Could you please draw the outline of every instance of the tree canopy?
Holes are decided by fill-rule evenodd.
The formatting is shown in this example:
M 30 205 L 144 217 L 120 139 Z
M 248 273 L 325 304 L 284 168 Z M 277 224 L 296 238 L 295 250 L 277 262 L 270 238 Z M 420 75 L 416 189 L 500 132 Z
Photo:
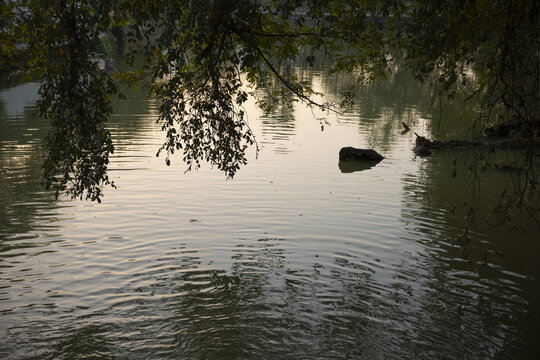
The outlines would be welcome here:
M 331 72 L 348 72 L 357 77 L 359 83 L 385 76 L 390 70 L 389 63 L 400 58 L 420 81 L 431 80 L 437 92 L 452 95 L 457 88 L 467 85 L 471 96 L 483 100 L 477 130 L 499 122 L 515 122 L 521 139 L 530 145 L 538 139 L 540 72 L 539 2 L 532 0 L 324 0 L 47 0 L 8 0 L 0 4 L 1 21 L 2 59 L 8 58 L 18 50 L 27 62 L 26 66 L 41 80 L 39 113 L 51 120 L 51 131 L 45 142 L 44 181 L 47 186 L 75 197 L 100 200 L 104 186 L 111 183 L 107 175 L 107 165 L 114 148 L 105 122 L 112 111 L 111 98 L 116 94 L 118 81 L 147 87 L 160 102 L 158 121 L 165 133 L 165 141 L 158 153 L 164 153 L 168 165 L 174 152 L 180 152 L 189 169 L 199 166 L 202 160 L 218 167 L 230 178 L 246 161 L 246 149 L 256 144 L 242 107 L 253 89 L 263 89 L 266 96 L 258 98 L 261 108 L 269 110 L 286 95 L 318 107 L 331 108 L 335 105 L 314 102 L 314 89 L 286 69 L 291 60 L 313 65 L 317 55 L 331 59 Z M 94 59 L 100 51 L 100 36 L 112 33 L 124 47 L 124 60 L 132 67 L 129 71 L 110 73 L 101 71 Z M 533 165 L 535 154 L 531 145 L 526 156 L 528 167 L 526 191 L 536 192 L 537 181 Z M 343 105 L 348 104 L 354 94 L 354 87 L 343 95 Z

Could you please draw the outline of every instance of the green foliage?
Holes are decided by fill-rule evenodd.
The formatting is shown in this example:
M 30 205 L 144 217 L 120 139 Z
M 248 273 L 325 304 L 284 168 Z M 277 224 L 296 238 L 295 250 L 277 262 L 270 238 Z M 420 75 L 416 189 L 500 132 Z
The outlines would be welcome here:
M 158 153 L 165 151 L 167 165 L 175 151 L 181 151 L 189 169 L 200 166 L 200 161 L 204 160 L 224 171 L 230 178 L 246 162 L 245 153 L 248 146 L 254 143 L 254 137 L 246 122 L 242 104 L 248 99 L 245 85 L 257 89 L 263 89 L 266 96 L 258 98 L 260 106 L 268 112 L 278 102 L 295 98 L 314 106 L 330 108 L 331 104 L 318 104 L 311 99 L 315 93 L 307 83 L 300 81 L 288 65 L 299 58 L 301 48 L 311 48 L 305 62 L 313 63 L 316 52 L 334 59 L 333 72 L 361 68 L 371 75 L 385 68 L 386 60 L 381 46 L 382 38 L 374 20 L 368 20 L 369 4 L 358 2 L 276 2 L 263 5 L 251 0 L 225 1 L 132 1 L 125 3 L 122 22 L 127 27 L 128 45 L 127 61 L 133 65 L 137 55 L 145 58 L 143 69 L 151 76 L 151 90 L 161 101 L 159 122 L 166 134 L 166 141 Z M 343 49 L 347 43 L 351 50 L 346 55 Z
M 539 116 L 540 64 L 540 9 L 537 1 L 508 0 L 444 1 L 428 0 L 411 3 L 407 15 L 406 25 L 396 29 L 396 39 L 398 48 L 403 51 L 408 65 L 420 80 L 433 76 L 440 85 L 440 89 L 446 92 L 454 90 L 456 85 L 472 83 L 473 96 L 483 97 L 484 106 L 480 131 L 491 121 L 515 119 L 529 125 Z M 497 104 L 501 106 L 501 117 L 491 115 Z
M 101 17 L 87 1 L 52 1 L 44 2 L 40 0 L 28 2 L 31 17 L 28 21 L 29 51 L 32 56 L 30 62 L 42 82 L 39 90 L 38 113 L 51 120 L 51 129 L 44 145 L 44 180 L 46 187 L 53 187 L 57 192 L 64 191 L 73 197 L 77 197 L 100 201 L 103 186 L 110 183 L 107 173 L 107 167 L 113 147 L 109 131 L 105 128 L 105 123 L 112 110 L 109 97 L 117 90 L 109 77 L 99 70 L 92 59 L 99 34 L 105 27 L 106 18 Z
M 473 1 L 423 0 L 409 3 L 410 8 L 404 13 L 405 25 L 394 27 L 396 46 L 404 55 L 407 64 L 419 80 L 433 79 L 437 93 L 452 96 L 460 88 L 470 92 L 469 97 L 478 99 L 481 105 L 477 122 L 472 130 L 473 136 L 480 137 L 488 126 L 502 124 L 513 129 L 507 136 L 515 137 L 512 141 L 513 147 L 520 150 L 516 164 L 522 171 L 516 175 L 509 187 L 502 193 L 499 205 L 493 209 L 491 216 L 497 226 L 505 221 L 510 213 L 524 210 L 539 225 L 538 150 L 540 130 L 540 4 L 533 0 L 477 0 Z M 477 192 L 480 184 L 479 175 L 483 170 L 485 161 L 481 158 L 471 163 L 471 171 Z
M 0 2 L 0 71 L 15 69 L 21 65 L 21 53 L 18 47 L 21 43 L 20 33 L 17 31 L 20 8 L 18 2 L 9 0 Z
M 109 99 L 115 92 L 114 81 L 123 80 L 134 86 L 145 86 L 161 101 L 159 122 L 165 134 L 165 141 L 158 153 L 164 152 L 167 165 L 174 153 L 181 152 L 189 169 L 197 168 L 203 160 L 217 167 L 231 178 L 246 161 L 246 149 L 255 142 L 242 107 L 251 88 L 263 109 L 270 112 L 279 102 L 291 107 L 294 100 L 333 110 L 335 105 L 313 101 L 315 92 L 292 71 L 290 64 L 298 60 L 312 66 L 318 57 L 330 59 L 332 72 L 347 72 L 357 77 L 359 83 L 386 75 L 394 56 L 404 57 L 407 65 L 419 80 L 435 79 L 437 92 L 450 94 L 463 84 L 468 84 L 473 96 L 483 96 L 481 128 L 494 119 L 517 119 L 531 135 L 538 118 L 539 61 L 538 6 L 536 1 L 500 0 L 416 1 L 394 0 L 279 0 L 267 1 L 245 0 L 118 0 L 113 1 L 69 0 L 28 0 L 21 3 L 4 2 L 0 8 L 6 19 L 12 19 L 15 8 L 22 6 L 29 10 L 18 25 L 29 45 L 30 65 L 42 80 L 40 113 L 51 119 L 52 129 L 46 143 L 44 174 L 45 183 L 74 196 L 100 200 L 103 186 L 109 183 L 106 173 L 108 158 L 113 148 L 105 122 L 111 111 Z M 120 28 L 126 33 L 127 41 L 125 59 L 132 71 L 110 75 L 100 72 L 90 58 L 100 49 L 111 50 L 103 35 Z M 351 86 L 341 105 L 351 104 L 355 89 Z M 6 32 L 10 26 L 2 25 L 0 36 L 13 32 Z M 496 109 L 501 117 L 492 116 Z

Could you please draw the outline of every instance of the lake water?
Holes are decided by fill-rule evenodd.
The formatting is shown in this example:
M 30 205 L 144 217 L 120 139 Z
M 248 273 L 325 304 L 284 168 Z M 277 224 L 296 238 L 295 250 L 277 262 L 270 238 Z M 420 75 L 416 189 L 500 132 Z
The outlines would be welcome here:
M 540 350 L 540 250 L 537 228 L 530 226 L 527 233 L 494 230 L 480 222 L 471 228 L 471 241 L 464 247 L 453 242 L 464 228 L 464 202 L 470 202 L 470 180 L 465 174 L 466 153 L 443 150 L 423 159 L 412 154 L 415 134 L 453 138 L 465 134 L 473 111 L 468 105 L 447 106 L 442 114 L 430 102 L 430 93 L 399 71 L 390 80 L 361 88 L 354 108 L 342 116 L 314 112 L 296 103 L 293 110 L 283 107 L 265 117 L 251 102 L 246 109 L 260 148 L 232 181 L 208 166 L 187 174 L 181 156 L 173 157 L 170 168 L 155 154 L 164 136 L 155 123 L 158 104 L 141 93 L 126 92 L 127 101 L 114 101 L 115 113 L 109 122 L 116 148 L 109 172 L 119 189 L 107 189 L 102 204 L 59 198 L 40 186 L 41 140 L 47 132 L 47 122 L 33 116 L 37 87 L 35 83 L 0 85 L 0 359 L 80 359 L 84 358 L 175 359 L 428 359 L 539 358 Z M 363 171 L 341 172 L 337 154 L 342 146 L 373 148 L 387 158 L 372 168 Z M 326 78 L 316 69 L 301 74 L 335 101 L 348 78 Z M 481 193 L 485 207 L 508 176 L 493 169 L 487 171 Z M 402 135 L 401 121 L 407 122 L 413 131 Z M 455 179 L 450 176 L 456 156 L 459 160 Z M 320 117 L 329 121 L 321 132 Z

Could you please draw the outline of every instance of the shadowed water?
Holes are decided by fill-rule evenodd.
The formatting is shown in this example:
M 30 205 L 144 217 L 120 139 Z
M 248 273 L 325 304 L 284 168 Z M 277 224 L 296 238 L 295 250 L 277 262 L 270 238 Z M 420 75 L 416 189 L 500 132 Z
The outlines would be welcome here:
M 252 103 L 248 108 L 249 120 L 261 150 L 256 160 L 255 153 L 232 181 L 209 167 L 187 174 L 180 157 L 173 158 L 170 168 L 154 155 L 163 138 L 156 123 L 157 103 L 140 93 L 127 93 L 127 101 L 115 101 L 115 114 L 109 122 L 116 148 L 109 175 L 120 188 L 107 189 L 103 204 L 56 199 L 40 186 L 41 139 L 47 134 L 47 122 L 32 116 L 38 84 L 0 85 L 0 357 L 4 359 L 149 358 L 238 359 L 535 358 L 540 351 L 540 298 L 537 229 L 531 227 L 527 233 L 497 232 L 480 223 L 472 229 L 473 238 L 465 249 L 452 242 L 463 229 L 463 202 L 470 200 L 469 181 L 462 166 L 454 179 L 450 175 L 457 152 L 439 152 L 428 158 L 413 157 L 414 131 L 427 136 L 439 131 L 441 137 L 466 134 L 472 111 L 459 106 L 447 108 L 442 119 L 433 115 L 429 93 L 399 71 L 388 81 L 361 88 L 354 108 L 342 116 L 313 112 L 296 103 L 292 110 L 285 106 L 264 117 Z M 337 155 L 342 146 L 372 147 L 385 156 L 385 160 L 363 171 L 341 172 Z M 297 71 L 335 101 L 348 78 L 324 78 L 319 71 Z M 508 176 L 491 168 L 484 185 L 486 206 Z M 406 121 L 413 131 L 402 136 L 400 122 Z M 329 121 L 321 131 L 320 117 Z

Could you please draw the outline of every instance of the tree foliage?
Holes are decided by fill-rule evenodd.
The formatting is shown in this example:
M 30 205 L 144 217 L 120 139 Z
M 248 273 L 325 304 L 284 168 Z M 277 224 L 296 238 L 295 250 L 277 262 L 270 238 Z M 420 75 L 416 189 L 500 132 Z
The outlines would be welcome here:
M 54 186 L 57 192 L 64 190 L 73 197 L 84 197 L 99 201 L 102 194 L 102 186 L 110 183 L 107 173 L 107 167 L 113 148 L 110 134 L 105 125 L 108 117 L 112 111 L 110 100 L 116 89 L 112 79 L 102 72 L 94 61 L 95 47 L 100 32 L 106 30 L 109 22 L 106 2 L 100 2 L 101 8 L 95 8 L 88 3 L 77 1 L 39 1 L 28 2 L 31 13 L 31 21 L 27 21 L 28 42 L 31 55 L 30 65 L 34 68 L 41 82 L 39 91 L 38 112 L 43 116 L 51 120 L 51 129 L 45 141 L 45 150 L 43 167 L 45 186 Z
M 11 70 L 17 67 L 17 57 L 19 54 L 19 50 L 17 46 L 20 41 L 20 35 L 17 31 L 17 27 L 16 25 L 19 17 L 20 9 L 19 5 L 16 1 L 8 0 L 0 2 L 0 70 Z
M 452 96 L 459 87 L 468 89 L 470 98 L 476 98 L 480 104 L 479 114 L 472 130 L 474 137 L 480 137 L 493 126 L 503 129 L 498 135 L 506 137 L 507 143 L 519 152 L 512 166 L 519 171 L 512 178 L 512 183 L 502 194 L 499 202 L 490 215 L 494 224 L 498 225 L 509 220 L 513 210 L 525 210 L 533 221 L 540 225 L 538 214 L 540 197 L 538 171 L 540 127 L 540 4 L 536 1 L 497 0 L 455 1 L 443 1 L 427 0 L 412 4 L 408 14 L 409 18 L 405 26 L 399 28 L 396 46 L 403 51 L 408 66 L 420 81 L 430 77 L 435 83 L 438 91 Z M 475 187 L 479 188 L 479 173 L 486 168 L 485 154 L 479 153 L 469 167 L 474 176 Z
M 472 89 L 471 96 L 483 98 L 480 129 L 497 121 L 514 121 L 520 124 L 521 137 L 531 142 L 537 141 L 540 61 L 538 3 L 533 0 L 428 0 L 416 1 L 394 0 L 258 0 L 116 0 L 102 1 L 80 0 L 25 0 L 14 6 L 3 6 L 1 11 L 13 14 L 16 8 L 24 8 L 20 29 L 24 33 L 30 55 L 29 66 L 41 79 L 39 112 L 51 120 L 51 132 L 45 144 L 44 177 L 46 185 L 65 190 L 73 196 L 99 200 L 104 185 L 108 184 L 107 163 L 113 148 L 105 123 L 111 111 L 110 98 L 116 92 L 115 81 L 121 80 L 148 87 L 161 103 L 158 121 L 165 133 L 165 141 L 158 153 L 164 152 L 167 165 L 175 152 L 181 152 L 189 169 L 198 167 L 201 161 L 206 161 L 224 171 L 231 178 L 246 160 L 246 151 L 255 141 L 242 106 L 249 96 L 248 89 L 264 89 L 267 96 L 259 99 L 262 107 L 267 110 L 286 96 L 312 105 L 329 108 L 333 105 L 313 101 L 314 91 L 289 68 L 292 60 L 312 65 L 318 55 L 331 59 L 331 72 L 349 72 L 363 81 L 386 75 L 393 57 L 401 57 L 419 80 L 434 79 L 438 89 L 450 94 L 464 83 Z M 100 34 L 120 30 L 126 34 L 125 61 L 132 66 L 132 71 L 110 74 L 99 71 L 92 58 L 98 50 Z M 355 91 L 353 87 L 343 95 L 345 105 Z M 533 175 L 526 183 L 530 190 L 537 186 Z M 529 166 L 534 162 L 534 151 L 528 154 Z

